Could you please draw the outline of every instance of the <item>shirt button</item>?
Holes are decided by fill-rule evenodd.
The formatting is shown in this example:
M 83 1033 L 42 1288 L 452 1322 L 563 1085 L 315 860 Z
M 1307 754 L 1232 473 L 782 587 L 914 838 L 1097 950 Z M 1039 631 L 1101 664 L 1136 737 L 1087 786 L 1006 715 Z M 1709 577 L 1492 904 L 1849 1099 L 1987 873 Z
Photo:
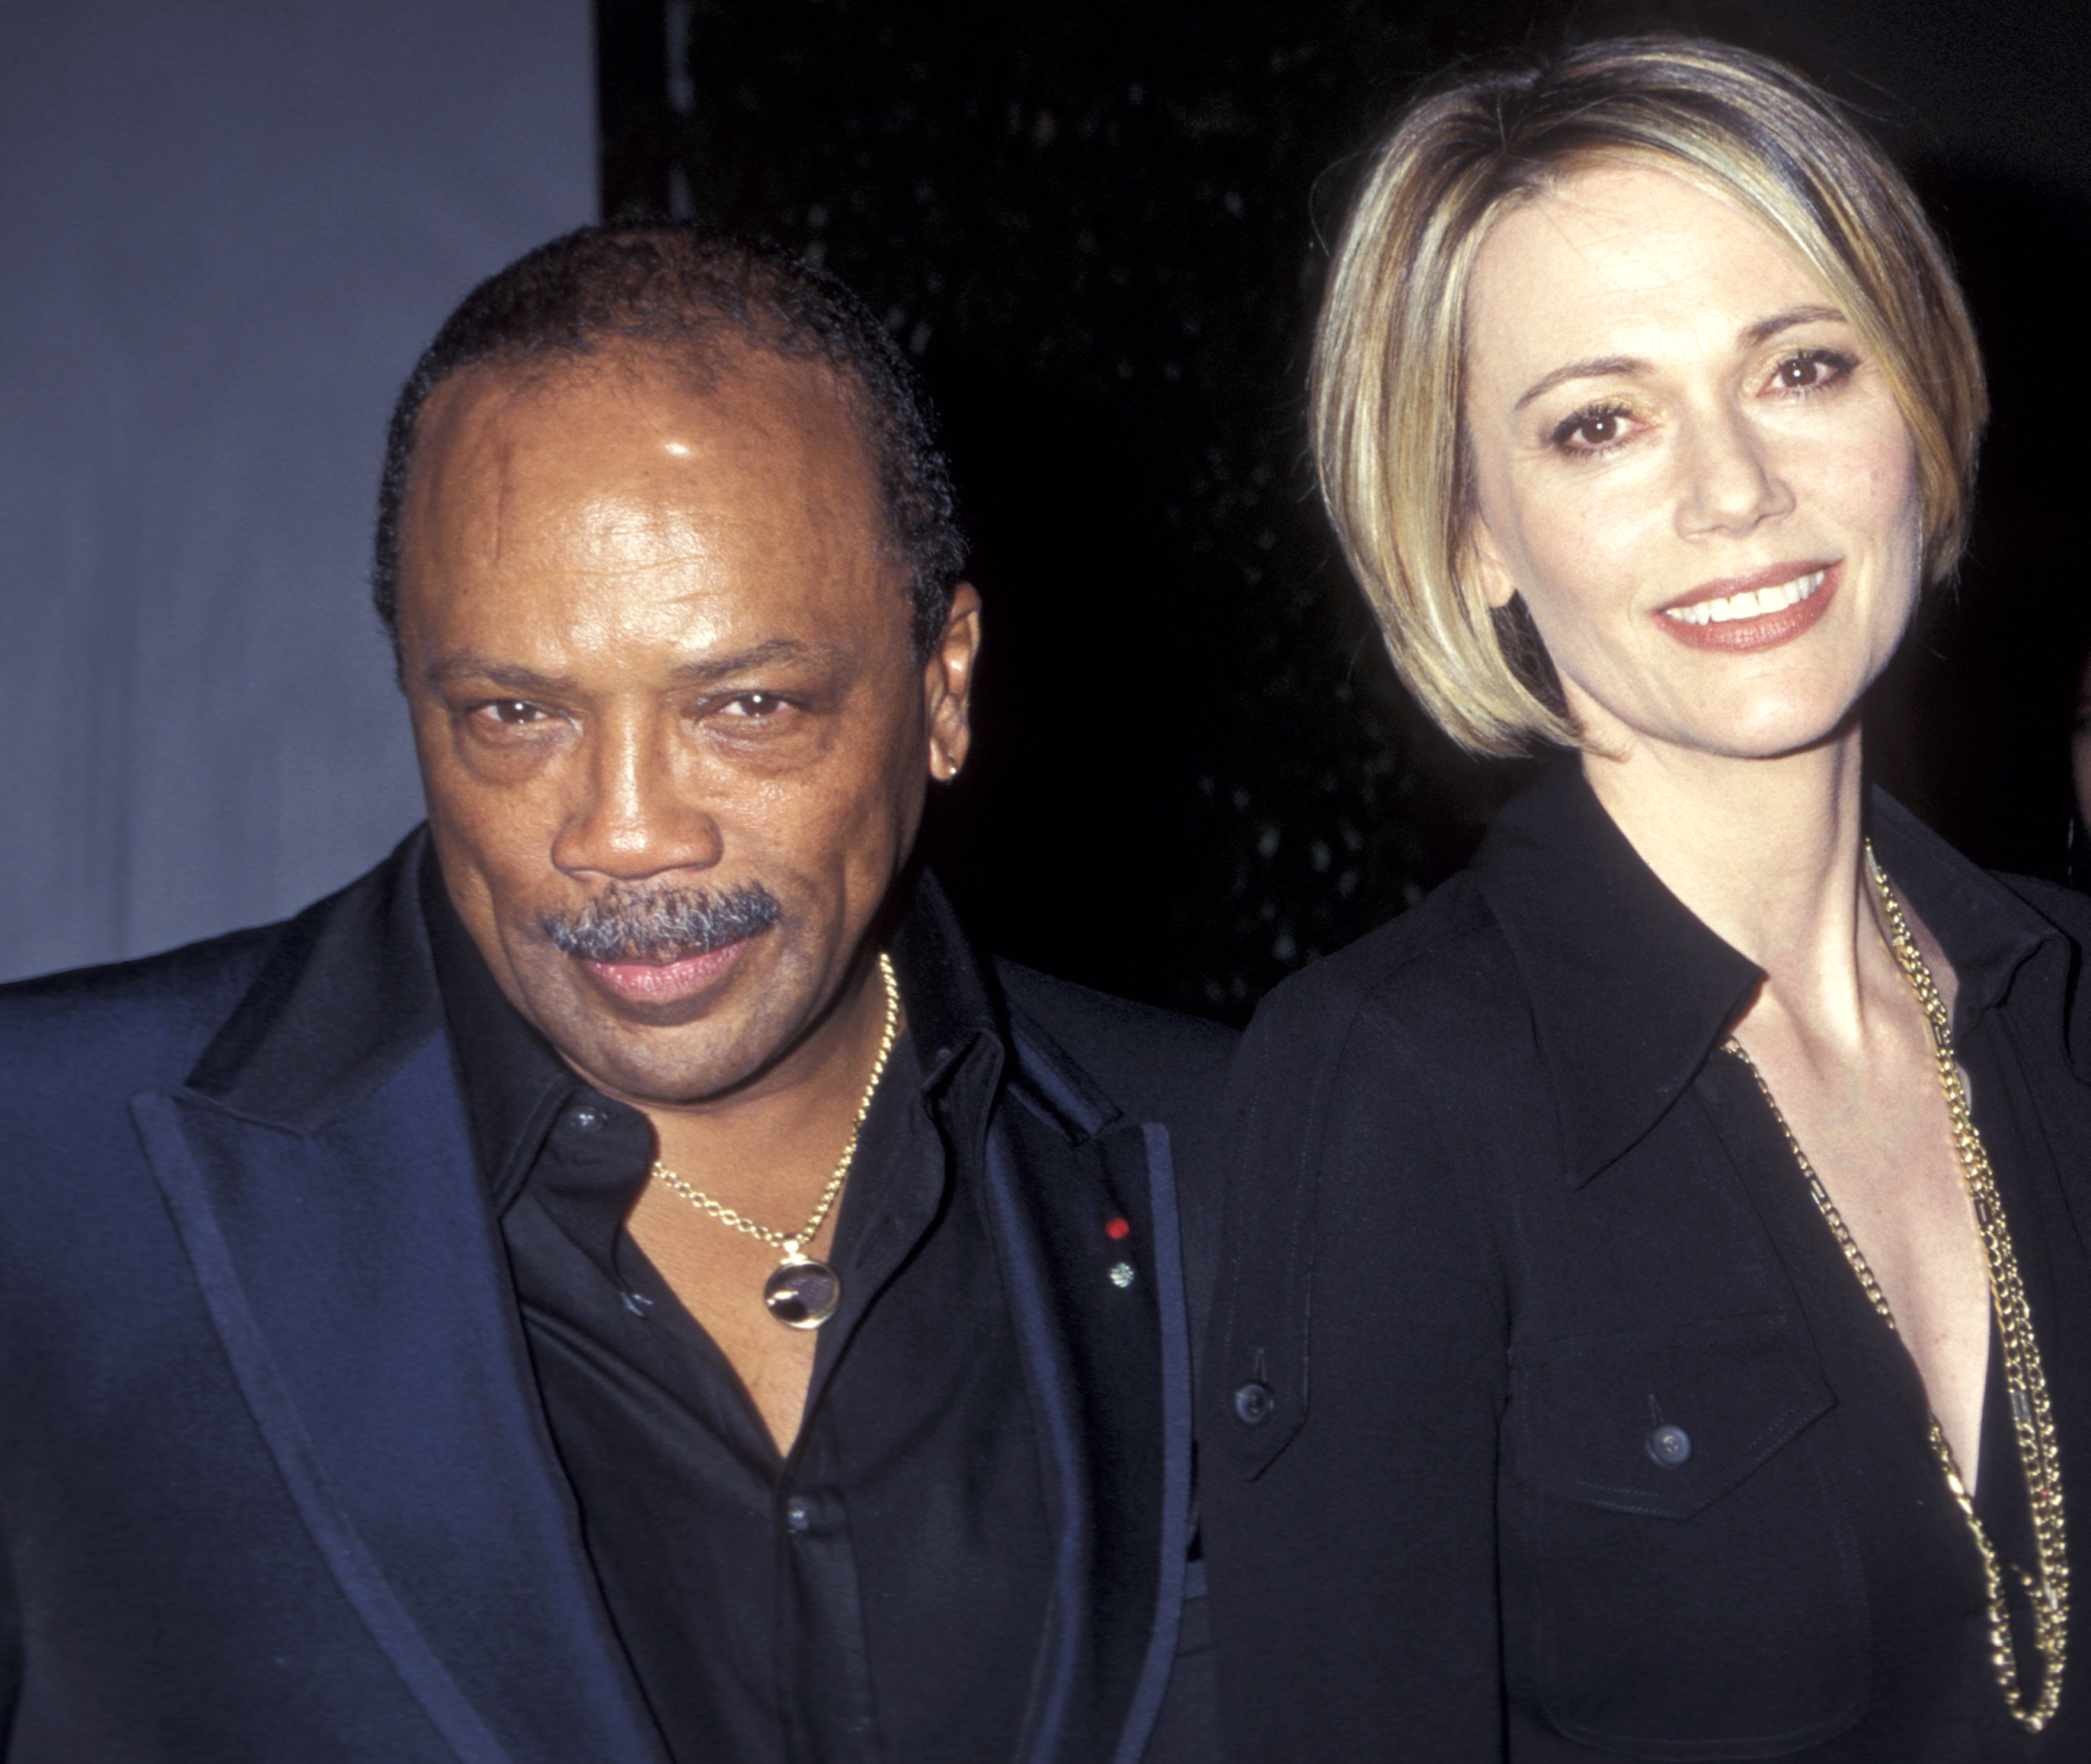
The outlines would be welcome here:
M 1669 1469 L 1680 1467 L 1690 1459 L 1693 1449 L 1690 1438 L 1684 1430 L 1673 1424 L 1664 1424 L 1655 1428 L 1648 1434 L 1645 1443 L 1649 1456 L 1658 1464 Z
M 572 1110 L 567 1116 L 568 1124 L 576 1131 L 585 1133 L 593 1133 L 600 1130 L 606 1124 L 606 1118 L 603 1111 L 592 1104 L 584 1104 Z
M 1252 1381 L 1239 1387 L 1233 1395 L 1233 1408 L 1238 1417 L 1244 1424 L 1252 1426 L 1259 1425 L 1270 1417 L 1274 1408 L 1274 1396 L 1266 1384 Z
M 810 1529 L 812 1520 L 808 1504 L 804 1500 L 795 1498 L 786 1503 L 785 1515 L 787 1529 L 795 1534 L 803 1534 Z

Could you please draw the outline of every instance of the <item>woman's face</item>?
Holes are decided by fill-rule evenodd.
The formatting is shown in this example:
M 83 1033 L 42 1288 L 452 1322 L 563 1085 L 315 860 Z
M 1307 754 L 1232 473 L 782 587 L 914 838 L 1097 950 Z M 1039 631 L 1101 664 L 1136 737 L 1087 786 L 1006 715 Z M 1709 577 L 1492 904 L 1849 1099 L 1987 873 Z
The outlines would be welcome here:
M 1625 163 L 1598 163 L 1502 218 L 1480 248 L 1467 302 L 1466 419 L 1477 494 L 1474 556 L 1492 605 L 1521 594 L 1559 674 L 1571 711 L 1597 749 L 1623 757 L 1653 746 L 1742 757 L 1775 756 L 1818 741 L 1835 730 L 1896 648 L 1917 596 L 1922 527 L 1916 461 L 1908 428 L 1870 352 L 1821 286 L 1744 212 L 1666 172 Z

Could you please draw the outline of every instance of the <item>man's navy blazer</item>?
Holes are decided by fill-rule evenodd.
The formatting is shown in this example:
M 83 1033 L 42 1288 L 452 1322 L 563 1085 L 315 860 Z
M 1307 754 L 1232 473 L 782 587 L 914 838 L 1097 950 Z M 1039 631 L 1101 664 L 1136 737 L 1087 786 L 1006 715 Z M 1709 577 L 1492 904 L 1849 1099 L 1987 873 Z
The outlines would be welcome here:
M 0 989 L 0 1727 L 9 1764 L 313 1764 L 328 1758 L 406 1764 L 663 1764 L 662 1745 L 604 1611 L 539 1405 L 501 1242 L 473 1158 L 416 896 L 420 833 L 369 876 L 293 920 L 149 960 Z M 979 988 L 994 1011 L 999 1076 L 984 1119 L 939 1123 L 981 1171 L 1037 1418 L 1055 1551 L 1051 1610 L 1018 1758 L 1030 1764 L 1133 1763 L 1156 1719 L 1178 1644 L 1192 1516 L 1188 1318 L 1177 1193 L 1185 1139 L 1209 1128 L 1225 1033 L 1005 967 L 908 973 L 903 984 Z M 949 915 L 925 880 L 913 912 Z M 1122 1244 L 1099 1227 L 1121 1215 L 1133 1227 Z

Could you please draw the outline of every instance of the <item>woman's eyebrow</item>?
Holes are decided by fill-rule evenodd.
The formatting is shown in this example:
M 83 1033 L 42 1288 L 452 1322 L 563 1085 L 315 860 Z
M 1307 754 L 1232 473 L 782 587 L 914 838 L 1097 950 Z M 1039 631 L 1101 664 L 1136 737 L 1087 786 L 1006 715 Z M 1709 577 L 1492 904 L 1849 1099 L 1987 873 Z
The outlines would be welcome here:
M 1740 334 L 1740 340 L 1744 347 L 1753 347 L 1790 328 L 1815 322 L 1847 322 L 1845 313 L 1834 306 L 1813 304 L 1790 308 L 1748 326 Z
M 1649 364 L 1638 358 L 1612 357 L 1591 359 L 1569 364 L 1546 374 L 1519 399 L 1513 410 L 1520 410 L 1564 382 L 1577 379 L 1625 376 L 1646 371 Z
M 1566 364 L 1542 377 L 1518 399 L 1514 409 L 1519 410 L 1566 382 L 1579 379 L 1627 376 L 1646 371 L 1649 364 L 1640 358 L 1619 357 L 1593 358 Z M 1815 322 L 1847 322 L 1846 315 L 1837 308 L 1817 304 L 1789 308 L 1751 323 L 1740 334 L 1739 341 L 1744 347 L 1757 347 L 1786 330 Z

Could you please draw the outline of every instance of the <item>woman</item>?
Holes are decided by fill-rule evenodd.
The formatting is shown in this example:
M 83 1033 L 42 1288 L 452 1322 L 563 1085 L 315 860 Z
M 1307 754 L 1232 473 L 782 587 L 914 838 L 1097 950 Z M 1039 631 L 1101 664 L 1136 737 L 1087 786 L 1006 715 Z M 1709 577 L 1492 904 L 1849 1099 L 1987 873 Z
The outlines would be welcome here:
M 1570 750 L 1502 815 L 1474 864 L 1418 909 L 1280 989 L 1261 1011 L 1241 1058 L 1239 1158 L 1207 1368 L 1205 1531 L 1233 1764 L 1300 1759 L 2006 1759 L 2091 1758 L 2091 1669 L 2068 1666 L 2068 1538 L 2088 1533 L 2064 1495 L 2090 1486 L 2091 1007 L 2076 981 L 2091 921 L 2075 896 L 1985 877 L 1864 783 L 1858 704 L 1960 550 L 1985 401 L 1976 347 L 1951 271 L 1906 184 L 1821 93 L 1779 66 L 1717 44 L 1635 41 L 1596 44 L 1533 71 L 1469 76 L 1417 104 L 1381 145 L 1339 253 L 1317 345 L 1313 425 L 1325 497 L 1406 681 L 1446 730 L 1474 751 Z

